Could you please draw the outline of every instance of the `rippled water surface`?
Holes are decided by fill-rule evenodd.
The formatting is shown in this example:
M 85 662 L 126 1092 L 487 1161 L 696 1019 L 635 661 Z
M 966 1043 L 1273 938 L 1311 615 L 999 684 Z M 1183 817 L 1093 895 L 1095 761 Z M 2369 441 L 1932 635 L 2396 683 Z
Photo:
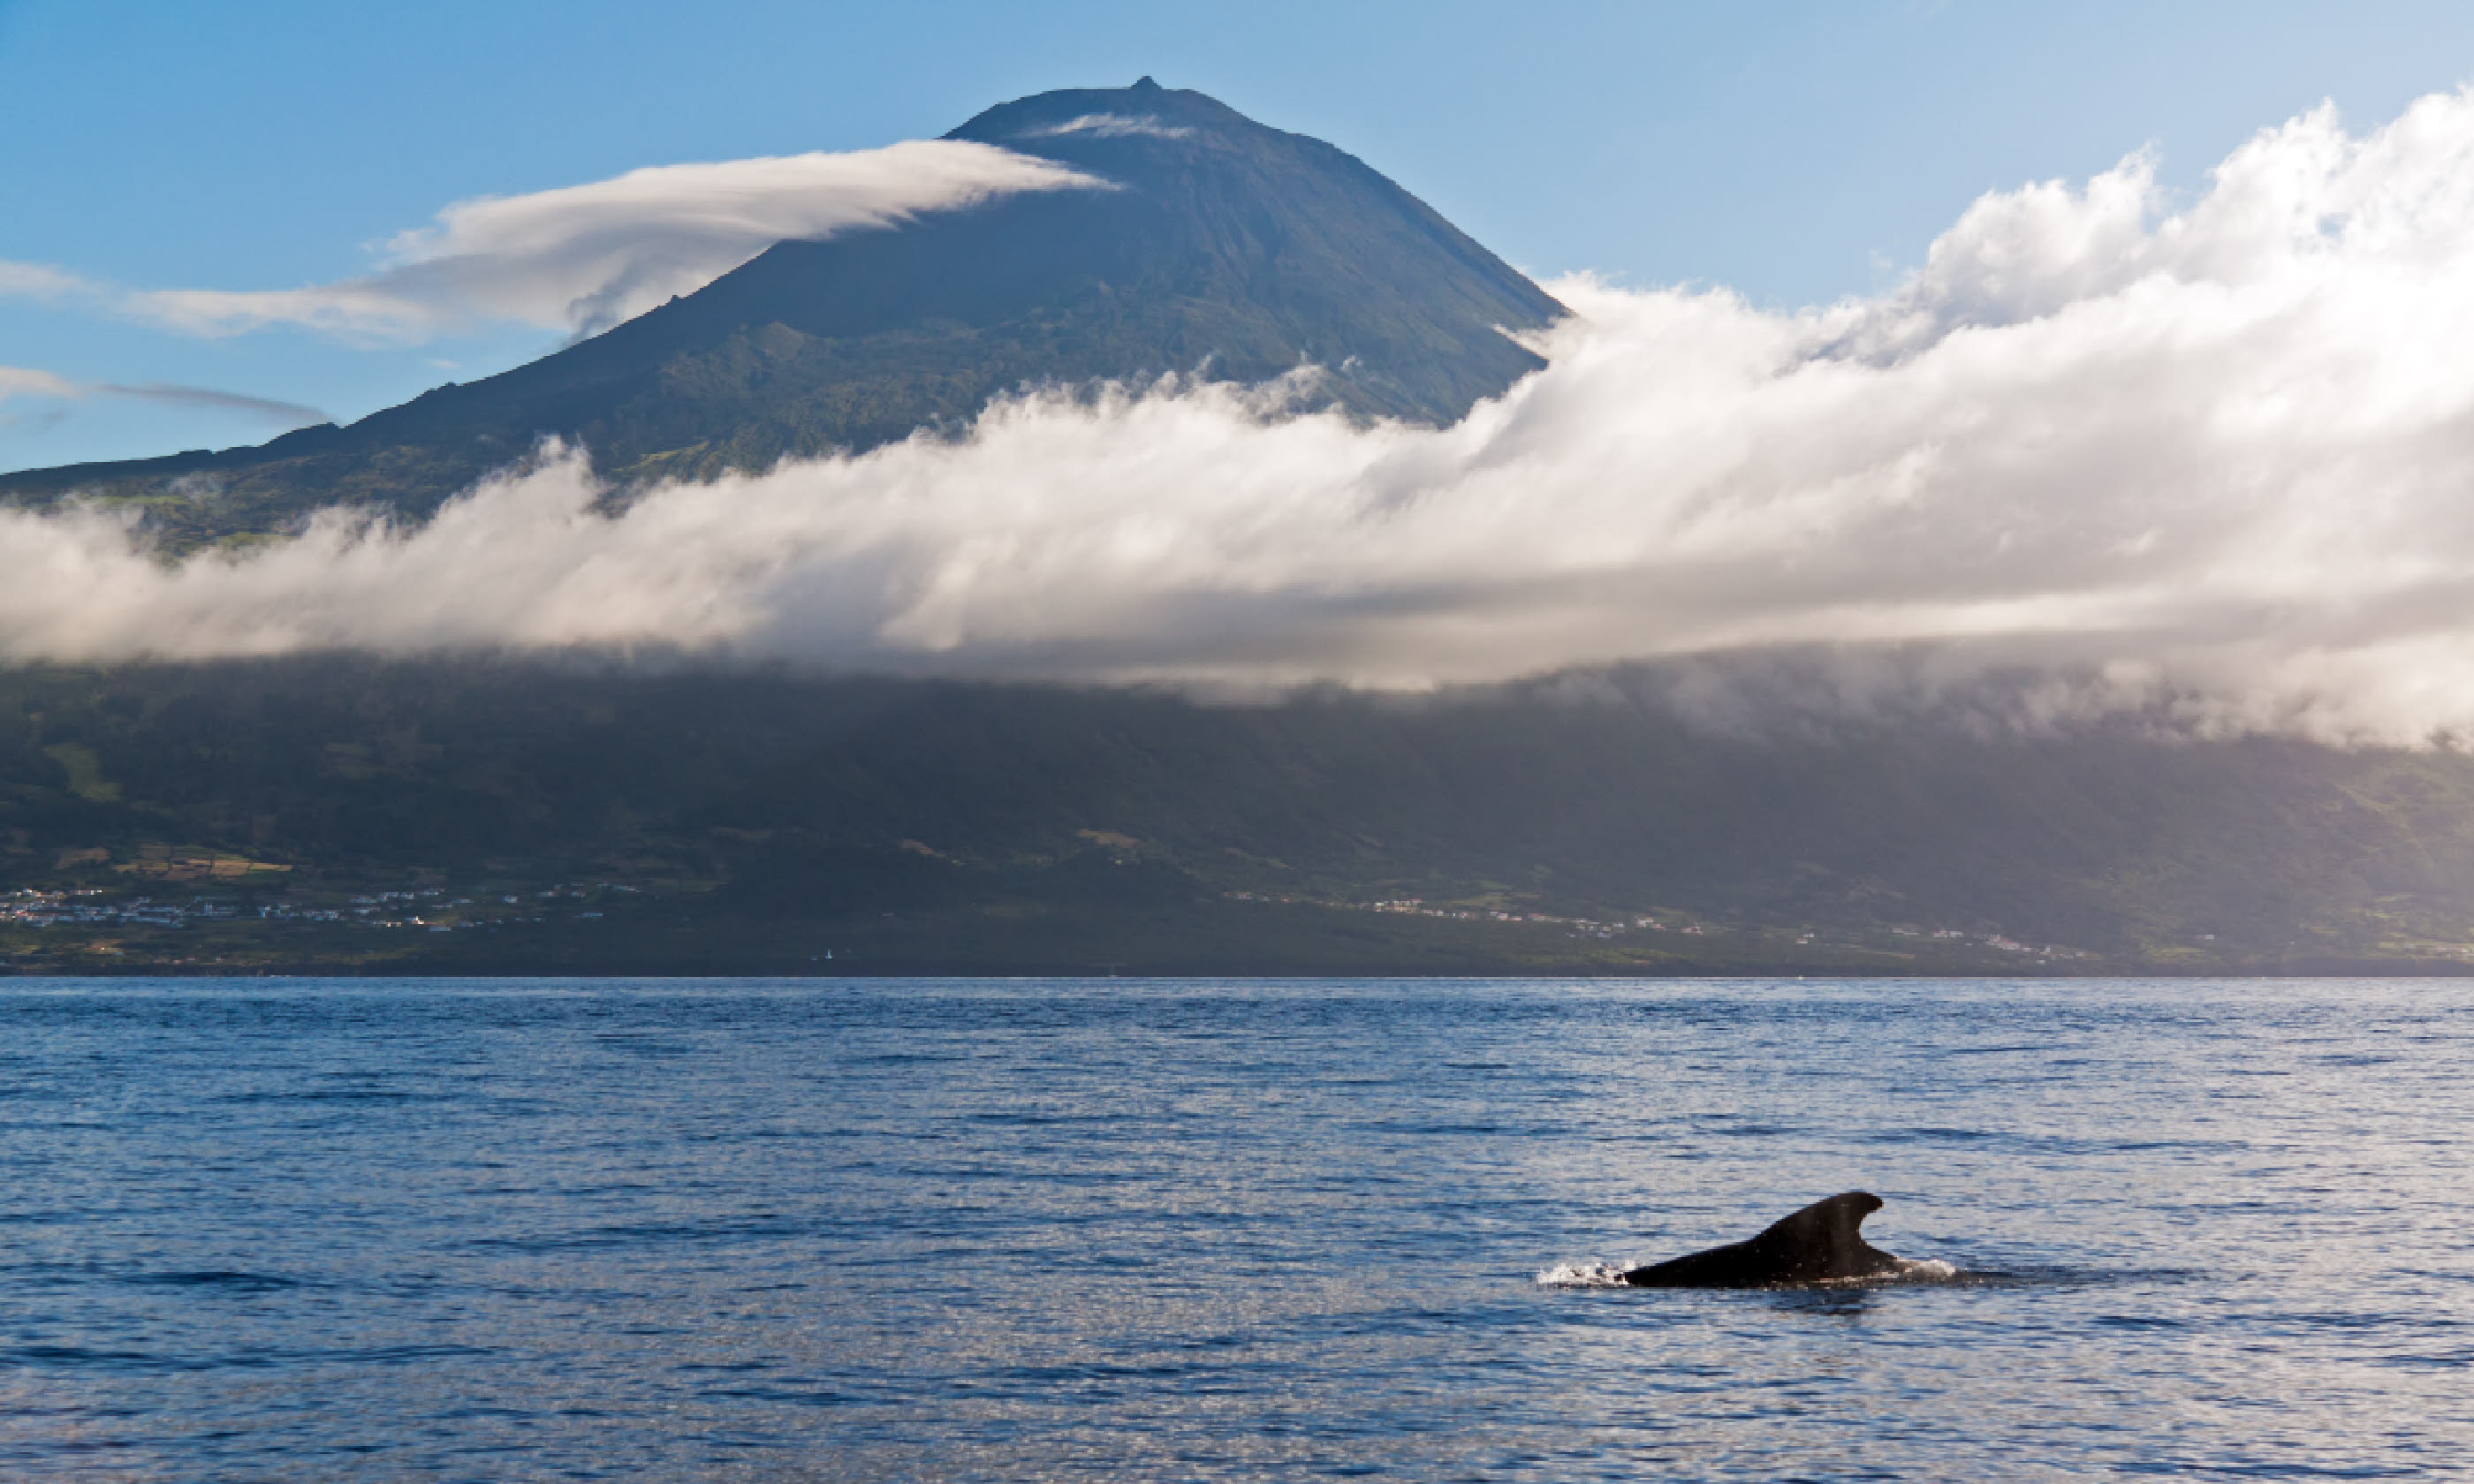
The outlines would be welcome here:
M 2474 1474 L 2474 986 L 2459 982 L 1734 982 L 14 983 L 0 992 L 0 1477 L 50 1480 L 395 1480 L 1999 1478 L 2142 1474 L 2435 1478 Z M 1664 1257 L 1742 1236 L 1818 1196 L 1859 1185 L 1888 1200 L 1865 1233 L 1890 1251 L 1999 1277 L 1847 1291 L 1704 1293 L 1553 1286 L 1541 1273 Z

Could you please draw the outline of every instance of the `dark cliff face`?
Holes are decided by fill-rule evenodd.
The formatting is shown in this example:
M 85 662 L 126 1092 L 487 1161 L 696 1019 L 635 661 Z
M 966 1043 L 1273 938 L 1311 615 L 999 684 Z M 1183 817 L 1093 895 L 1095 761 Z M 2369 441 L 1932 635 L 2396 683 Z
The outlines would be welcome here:
M 353 500 L 418 515 L 551 433 L 586 444 L 603 475 L 624 482 L 763 467 L 785 456 L 861 449 L 971 417 L 992 396 L 1024 385 L 1190 372 L 1252 383 L 1312 363 L 1328 371 L 1317 395 L 1363 415 L 1448 422 L 1540 364 L 1503 332 L 1541 327 L 1563 312 L 1552 299 L 1389 180 L 1330 144 L 1265 127 L 1202 95 L 1145 82 L 1132 88 L 1052 91 L 990 108 L 948 135 L 1053 158 L 1111 182 L 1114 189 L 1025 194 L 882 229 L 780 244 L 701 290 L 539 361 L 480 382 L 441 388 L 344 428 L 306 429 L 255 448 L 0 476 L 0 497 L 41 500 L 78 488 L 114 495 L 153 494 L 180 476 L 206 474 L 217 499 L 164 514 L 167 535 L 196 539 L 273 526 L 317 506 Z

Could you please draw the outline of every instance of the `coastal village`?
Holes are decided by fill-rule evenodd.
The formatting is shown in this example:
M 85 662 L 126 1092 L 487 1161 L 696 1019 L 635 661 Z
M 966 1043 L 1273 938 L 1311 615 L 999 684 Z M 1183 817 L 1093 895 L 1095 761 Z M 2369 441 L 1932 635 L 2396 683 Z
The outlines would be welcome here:
M 331 903 L 287 898 L 269 901 L 199 894 L 183 897 L 116 892 L 104 888 L 23 888 L 0 896 L 0 932 L 12 928 L 71 932 L 120 929 L 182 929 L 216 926 L 342 928 L 446 933 L 554 922 L 586 924 L 605 918 L 608 898 L 642 896 L 642 888 L 611 882 L 573 882 L 528 891 L 462 895 L 441 887 L 410 887 L 338 895 Z
M 431 934 L 449 943 L 464 935 L 551 929 L 588 934 L 629 907 L 684 906 L 693 895 L 603 878 L 458 888 L 430 879 L 365 890 L 289 883 L 262 863 L 183 858 L 148 853 L 113 871 L 134 877 L 129 887 L 76 885 L 23 887 L 0 896 L 0 966 L 36 970 L 67 958 L 158 964 L 282 962 L 284 944 L 379 934 L 367 951 L 382 962 L 427 955 Z M 1608 945 L 1611 968 L 1627 957 L 1623 944 L 1643 959 L 1704 963 L 1718 970 L 1734 959 L 1793 962 L 1803 949 L 1817 968 L 1856 960 L 1931 969 L 2001 958 L 2036 968 L 2097 957 L 2081 948 L 2026 943 L 1996 931 L 1897 925 L 1849 933 L 1804 925 L 1715 922 L 1666 909 L 1613 917 L 1554 913 L 1517 905 L 1436 902 L 1415 897 L 1357 900 L 1237 890 L 1220 894 L 1226 902 L 1411 918 L 1507 933 L 1507 945 L 1545 939 Z M 196 935 L 210 937 L 217 951 L 201 956 L 178 945 Z M 193 882 L 206 890 L 165 890 Z
M 1289 895 L 1232 892 L 1225 895 L 1232 900 L 1257 900 L 1468 922 L 1551 925 L 1565 929 L 1568 937 L 1611 941 L 1634 933 L 1672 934 L 1680 938 L 1734 937 L 1786 942 L 1798 946 L 1823 946 L 1880 951 L 1870 941 L 1880 934 L 1839 935 L 1837 941 L 1816 928 L 1764 924 L 1718 924 L 1676 913 L 1651 913 L 1612 920 L 1487 906 L 1432 904 L 1421 898 L 1395 898 L 1367 901 L 1330 900 Z M 2096 958 L 2094 953 L 2062 945 L 2027 944 L 1997 931 L 1972 933 L 1958 928 L 1893 925 L 1881 930 L 1890 936 L 1958 947 L 1976 946 L 2044 961 Z

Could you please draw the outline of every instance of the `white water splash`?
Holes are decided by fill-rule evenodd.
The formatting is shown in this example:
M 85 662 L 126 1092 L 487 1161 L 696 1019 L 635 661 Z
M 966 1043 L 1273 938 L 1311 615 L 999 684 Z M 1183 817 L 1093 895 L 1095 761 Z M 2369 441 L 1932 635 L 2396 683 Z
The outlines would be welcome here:
M 1535 1274 L 1534 1282 L 1540 1286 L 1569 1288 L 1623 1287 L 1622 1274 L 1626 1269 L 1603 1263 L 1585 1264 L 1559 1264 Z

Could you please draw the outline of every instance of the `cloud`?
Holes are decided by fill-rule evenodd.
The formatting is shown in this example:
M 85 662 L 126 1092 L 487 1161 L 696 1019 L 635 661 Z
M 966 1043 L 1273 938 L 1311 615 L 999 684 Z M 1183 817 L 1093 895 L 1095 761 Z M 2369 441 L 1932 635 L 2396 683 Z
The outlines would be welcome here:
M 1187 137 L 1195 132 L 1189 127 L 1165 125 L 1152 116 L 1135 117 L 1104 112 L 1081 115 L 1064 122 L 1025 131 L 1015 137 L 1045 138 L 1082 133 L 1098 137 L 1143 136 L 1175 139 Z
M 100 285 L 81 276 L 50 265 L 0 259 L 0 297 L 22 298 L 45 301 L 95 297 L 105 292 Z
M 0 367 L 0 400 L 22 396 L 70 398 L 85 395 L 85 386 L 49 372 L 29 369 Z
M 96 393 L 235 414 L 290 428 L 307 426 L 330 420 L 327 413 L 306 405 L 210 389 L 161 383 L 98 384 L 93 389 Z
M 160 383 L 120 384 L 77 381 L 38 370 L 0 367 L 0 403 L 19 396 L 69 401 L 98 396 L 121 397 L 230 413 L 289 428 L 327 421 L 327 415 L 313 408 L 279 400 L 208 389 Z
M 188 333 L 219 336 L 290 324 L 348 338 L 415 344 L 491 321 L 516 322 L 580 334 L 595 332 L 704 285 L 778 242 L 892 226 L 923 213 L 961 207 L 1015 192 L 1103 187 L 1104 183 L 1054 162 L 969 141 L 911 141 L 875 150 L 645 168 L 597 182 L 526 195 L 462 202 L 440 211 L 433 225 L 392 239 L 376 271 L 367 275 L 302 288 L 256 291 L 184 289 L 125 292 L 116 300 L 122 311 Z
M 46 428 L 57 422 L 61 416 L 60 401 L 76 396 L 79 391 L 74 384 L 50 373 L 23 369 L 0 367 L 0 428 L 30 426 L 36 429 Z M 30 415 L 8 410 L 12 399 L 31 398 L 50 404 Z
M 2411 741 L 2474 722 L 2474 95 L 2426 97 L 2389 126 L 2357 137 L 2325 109 L 2261 133 L 2220 165 L 2197 200 L 2168 210 L 2140 156 L 2079 188 L 2040 184 L 1976 202 L 1908 281 L 1882 295 L 1799 313 L 1765 312 L 1724 291 L 1623 290 L 1583 278 L 1551 286 L 1577 316 L 1536 341 L 1548 366 L 1447 429 L 1288 415 L 1302 385 L 1253 391 L 1189 383 L 1019 396 L 991 408 L 968 434 L 650 492 L 614 518 L 572 455 L 484 485 L 414 532 L 386 531 L 330 513 L 301 539 L 243 555 L 158 562 L 105 512 L 0 514 L 0 656 L 17 659 L 642 644 L 893 673 L 1258 685 L 1323 681 L 1411 688 L 1646 658 L 1744 656 L 1793 645 L 1838 657 L 1830 705 L 2008 673 L 2017 713 L 2043 721 L 2161 706 L 2190 727 Z

